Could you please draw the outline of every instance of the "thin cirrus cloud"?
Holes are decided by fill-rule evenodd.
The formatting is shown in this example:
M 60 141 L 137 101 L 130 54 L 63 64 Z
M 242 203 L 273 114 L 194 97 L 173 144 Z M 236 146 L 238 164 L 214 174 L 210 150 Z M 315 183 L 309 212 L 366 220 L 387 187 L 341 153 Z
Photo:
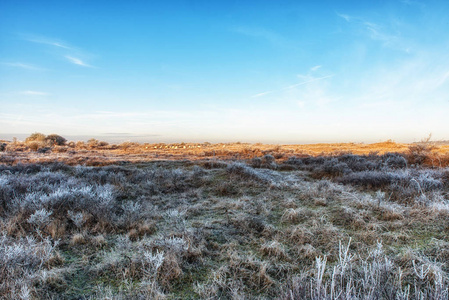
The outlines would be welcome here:
M 384 46 L 393 49 L 400 50 L 409 54 L 410 50 L 410 46 L 400 35 L 391 33 L 381 24 L 379 24 L 369 21 L 362 17 L 356 16 L 352 16 L 345 14 L 340 13 L 336 13 L 338 17 L 342 18 L 348 23 L 353 23 L 358 25 L 362 28 L 364 33 L 372 40 L 381 42 Z
M 83 57 L 90 56 L 86 52 L 78 48 L 68 44 L 68 43 L 60 40 L 49 38 L 41 36 L 37 36 L 23 35 L 22 39 L 29 42 L 50 46 L 57 49 L 57 53 L 63 57 L 69 62 L 76 65 L 84 67 L 93 68 L 93 66 L 85 61 L 85 59 L 79 57 Z
M 93 67 L 82 60 L 78 58 L 68 55 L 66 55 L 65 58 L 70 62 L 73 64 L 85 67 L 91 67 L 89 68 Z
M 20 93 L 21 95 L 34 96 L 48 96 L 49 94 L 49 93 L 38 91 L 26 90 L 28 91 L 21 91 Z
M 336 75 L 335 74 L 333 74 L 329 75 L 320 77 L 316 77 L 302 76 L 303 77 L 311 78 L 301 82 L 291 85 L 285 87 L 274 91 L 268 91 L 259 93 L 251 96 L 251 98 L 258 98 L 272 93 L 284 91 L 292 89 L 296 87 L 317 81 L 333 77 Z M 316 66 L 311 69 L 312 71 L 317 70 L 317 69 L 322 66 Z
M 320 80 L 321 80 L 333 77 L 335 76 L 335 74 L 331 74 L 333 75 L 330 75 L 319 77 L 312 78 L 299 83 L 288 86 L 282 89 L 282 90 L 286 90 L 291 89 L 298 86 L 303 85 Z
M 264 96 L 268 94 L 273 93 L 273 91 L 265 91 L 267 92 L 262 92 L 251 96 L 251 98 L 256 98 Z
M 4 62 L 0 64 L 11 67 L 24 69 L 29 70 L 33 70 L 37 71 L 42 70 L 46 70 L 44 69 L 39 67 L 31 64 L 29 64 L 18 62 Z
M 68 46 L 66 43 L 61 41 L 48 38 L 40 36 L 24 36 L 24 40 L 35 43 L 53 46 L 55 47 L 69 50 L 73 50 L 73 47 Z

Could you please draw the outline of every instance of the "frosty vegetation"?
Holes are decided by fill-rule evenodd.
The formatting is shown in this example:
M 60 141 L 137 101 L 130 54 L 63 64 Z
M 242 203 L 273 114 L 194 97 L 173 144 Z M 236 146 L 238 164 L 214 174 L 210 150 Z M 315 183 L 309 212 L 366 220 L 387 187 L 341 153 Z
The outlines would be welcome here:
M 97 167 L 69 166 L 61 163 L 0 165 L 0 298 L 11 299 L 300 299 L 448 299 L 449 243 L 449 169 L 440 167 L 426 167 L 402 154 L 362 155 L 347 154 L 325 157 L 292 157 L 280 160 L 268 154 L 244 161 L 222 161 L 218 160 L 157 162 Z

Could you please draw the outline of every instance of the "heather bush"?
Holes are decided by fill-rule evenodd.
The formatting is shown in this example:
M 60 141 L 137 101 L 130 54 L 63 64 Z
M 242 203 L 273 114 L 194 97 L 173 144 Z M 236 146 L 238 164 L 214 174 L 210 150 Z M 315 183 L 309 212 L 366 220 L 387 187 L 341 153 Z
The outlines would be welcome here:
M 290 166 L 291 168 L 311 171 L 314 177 L 320 178 L 325 177 L 336 177 L 349 174 L 353 172 L 386 171 L 392 171 L 398 169 L 404 169 L 407 165 L 407 161 L 403 155 L 395 153 L 387 153 L 383 155 L 362 155 L 346 154 L 338 156 L 298 157 L 290 157 L 284 162 L 283 166 Z
M 378 189 L 382 188 L 391 184 L 395 181 L 399 181 L 395 173 L 382 171 L 363 171 L 361 172 L 351 173 L 344 176 L 338 178 L 338 182 L 345 184 L 349 184 L 373 189 Z
M 262 158 L 258 157 L 253 157 L 255 158 L 251 159 L 250 163 L 253 168 L 261 168 L 262 164 Z
M 370 156 L 365 156 L 350 154 L 346 154 L 338 157 L 338 161 L 345 163 L 352 172 L 366 171 L 370 170 L 374 170 L 378 169 L 380 164 L 379 160 L 384 160 L 384 158 L 383 157 L 379 158 Z
M 261 159 L 261 167 L 271 169 L 277 169 L 277 166 L 274 155 L 266 154 Z
M 403 155 L 395 153 L 387 153 L 381 156 L 382 163 L 384 168 L 391 169 L 403 169 L 407 167 L 407 161 L 405 157 Z
M 304 165 L 304 163 L 302 159 L 297 157 L 291 156 L 293 157 L 289 157 L 285 163 L 286 164 L 295 166 L 300 167 Z
M 267 175 L 252 168 L 242 163 L 230 163 L 226 169 L 227 173 L 233 176 L 236 176 L 241 179 L 252 180 L 258 182 L 264 183 L 268 183 L 271 182 L 271 178 Z
M 11 299 L 18 299 L 26 295 L 31 298 L 32 295 L 36 296 L 36 292 L 34 288 L 34 279 L 41 270 L 45 270 L 49 261 L 53 258 L 58 242 L 54 242 L 47 238 L 39 241 L 32 237 L 28 236 L 24 238 L 17 239 L 10 237 L 4 232 L 0 236 L 0 259 L 2 262 L 0 269 L 0 294 L 2 298 Z
M 426 198 L 429 193 L 439 190 L 443 188 L 442 173 L 441 171 L 428 170 L 398 170 L 396 171 L 368 171 L 352 173 L 337 178 L 337 182 L 362 187 L 366 189 L 377 190 L 382 189 L 391 193 L 390 199 L 392 199 L 400 202 L 413 204 L 417 202 L 423 202 L 417 198 L 422 197 Z
M 351 169 L 349 167 L 345 162 L 341 162 L 336 158 L 332 158 L 327 160 L 321 166 L 314 169 L 314 173 L 316 173 L 320 175 L 325 175 L 333 177 L 335 176 L 339 176 L 345 174 L 351 173 Z

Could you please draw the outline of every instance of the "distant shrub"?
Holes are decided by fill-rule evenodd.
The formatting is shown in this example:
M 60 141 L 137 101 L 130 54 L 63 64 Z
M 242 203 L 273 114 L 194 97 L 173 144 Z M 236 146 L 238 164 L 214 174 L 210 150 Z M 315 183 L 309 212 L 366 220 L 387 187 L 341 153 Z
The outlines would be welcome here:
M 59 135 L 55 134 L 51 134 L 45 137 L 45 139 L 46 143 L 51 146 L 57 145 L 60 146 L 64 146 L 67 141 L 65 138 Z
M 427 138 L 418 143 L 416 143 L 410 146 L 409 147 L 407 155 L 407 158 L 410 164 L 421 165 L 425 163 L 431 155 L 433 150 L 437 147 L 430 142 L 431 136 L 430 134 Z
M 46 138 L 46 136 L 45 135 L 41 133 L 35 132 L 25 139 L 25 141 L 26 143 L 35 141 L 40 142 L 44 142 Z
M 125 151 L 129 149 L 138 147 L 139 145 L 138 143 L 128 142 L 124 142 L 117 146 L 121 149 Z
M 100 141 L 96 139 L 92 138 L 93 139 L 89 139 L 87 142 L 88 147 L 91 148 L 95 148 L 99 146 Z
M 86 145 L 83 141 L 78 141 L 75 143 L 75 147 L 79 149 L 83 149 L 87 146 Z
M 424 144 L 417 144 L 409 147 L 409 150 L 407 154 L 407 157 L 410 164 L 420 165 L 424 163 L 430 155 L 432 150 L 434 149 L 434 147 L 430 145 Z
M 87 141 L 87 146 L 92 149 L 98 148 L 101 147 L 105 147 L 109 145 L 108 143 L 104 141 L 100 141 L 96 139 L 92 138 Z M 82 142 L 77 142 L 76 147 L 79 148 L 84 148 L 84 143 Z
M 41 148 L 45 147 L 46 145 L 46 139 L 45 141 L 46 136 L 44 134 L 40 133 L 34 133 L 25 139 L 25 142 L 29 149 L 33 151 L 37 151 Z

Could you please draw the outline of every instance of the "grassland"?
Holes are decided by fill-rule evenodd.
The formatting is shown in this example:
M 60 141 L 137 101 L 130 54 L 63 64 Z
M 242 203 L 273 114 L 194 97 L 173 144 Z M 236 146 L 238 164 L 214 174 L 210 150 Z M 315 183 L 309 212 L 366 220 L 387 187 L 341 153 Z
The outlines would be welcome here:
M 58 146 L 42 139 L 23 142 L 17 141 L 13 142 L 0 140 L 0 150 L 3 150 L 0 163 L 12 164 L 23 163 L 49 163 L 57 161 L 70 165 L 80 165 L 100 166 L 112 164 L 141 163 L 158 161 L 218 159 L 223 160 L 246 160 L 263 156 L 268 154 L 274 156 L 277 161 L 284 161 L 293 156 L 301 157 L 334 156 L 345 154 L 367 155 L 371 154 L 400 153 L 408 157 L 413 164 L 418 160 L 426 160 L 424 163 L 428 166 L 449 167 L 449 143 L 431 143 L 427 142 L 411 144 L 396 143 L 392 141 L 371 144 L 355 143 L 324 144 L 280 145 L 235 143 L 222 143 L 218 144 L 204 143 L 193 143 L 157 144 L 125 142 L 121 144 L 109 144 L 105 142 L 92 139 L 87 142 L 68 142 Z
M 447 146 L 426 143 L 409 145 L 390 142 L 371 145 L 357 144 L 320 145 L 202 144 L 132 144 L 110 145 L 96 141 L 54 146 L 7 142 L 0 154 L 0 251 L 0 297 L 7 299 L 447 299 L 449 279 L 449 175 Z

